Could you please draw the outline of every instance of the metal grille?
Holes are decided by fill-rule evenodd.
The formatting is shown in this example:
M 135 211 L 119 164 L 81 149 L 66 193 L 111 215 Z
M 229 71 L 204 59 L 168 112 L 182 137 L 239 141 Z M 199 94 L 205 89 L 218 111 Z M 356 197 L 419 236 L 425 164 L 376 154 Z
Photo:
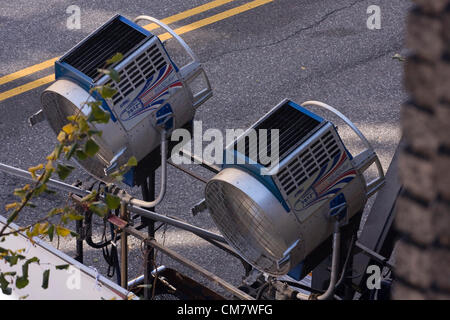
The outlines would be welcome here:
M 244 137 L 245 152 L 244 154 L 250 159 L 266 167 L 270 165 L 261 163 L 259 155 L 267 152 L 267 156 L 271 158 L 271 129 L 279 129 L 279 161 L 281 161 L 307 137 L 319 126 L 320 122 L 301 111 L 293 107 L 286 103 L 270 115 L 255 127 L 254 128 L 258 135 L 259 129 L 267 129 L 267 149 L 259 150 L 259 142 L 250 145 L 250 140 Z M 242 150 L 238 150 L 239 144 L 237 141 L 234 146 L 235 150 L 242 152 Z M 254 159 L 254 155 L 257 155 L 257 159 Z
M 46 90 L 42 96 L 42 102 L 45 107 L 45 111 L 47 119 L 55 132 L 59 132 L 63 126 L 68 122 L 66 117 L 79 113 L 78 107 L 68 100 L 60 95 Z M 101 138 L 95 137 L 94 140 L 100 147 L 100 149 L 94 157 L 83 160 L 75 160 L 78 162 L 89 172 L 97 177 L 105 177 L 104 171 L 104 167 L 108 165 L 113 156 L 109 149 Z
M 273 224 L 267 217 L 263 210 L 250 198 L 244 193 L 230 184 L 220 181 L 212 181 L 207 185 L 206 198 L 211 215 L 214 221 L 230 242 L 250 263 L 273 273 L 277 273 L 276 261 L 282 257 L 285 247 L 276 236 L 270 233 L 273 228 Z
M 335 157 L 340 154 L 341 150 L 334 135 L 330 129 L 325 134 L 312 143 L 303 151 L 297 156 L 292 159 L 276 176 L 281 186 L 283 192 L 288 196 L 302 185 L 305 181 L 311 177 L 324 166 L 328 164 Z
M 100 78 L 103 74 L 98 72 L 98 68 L 104 68 L 106 60 L 110 58 L 117 53 L 122 53 L 125 57 L 129 55 L 147 36 L 141 32 L 117 18 L 105 25 L 63 58 L 61 61 L 67 63 L 91 78 L 94 82 Z
M 119 71 L 120 81 L 118 84 L 110 80 L 108 84 L 118 92 L 112 97 L 112 99 L 114 105 L 118 104 L 147 80 L 167 64 L 165 57 L 166 56 L 162 51 L 159 46 L 155 43 L 148 48 L 135 59 L 131 61 L 123 68 Z

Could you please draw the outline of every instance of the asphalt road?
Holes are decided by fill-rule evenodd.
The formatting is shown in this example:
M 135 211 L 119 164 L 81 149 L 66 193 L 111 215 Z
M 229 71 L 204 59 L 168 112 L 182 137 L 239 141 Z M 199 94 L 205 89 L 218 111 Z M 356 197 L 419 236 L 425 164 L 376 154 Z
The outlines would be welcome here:
M 408 0 L 275 0 L 187 33 L 182 36 L 200 58 L 214 88 L 214 96 L 197 111 L 196 120 L 202 120 L 204 129 L 247 128 L 286 96 L 299 103 L 308 100 L 320 100 L 336 107 L 353 121 L 373 144 L 386 170 L 400 137 L 399 122 L 400 105 L 406 98 L 402 85 L 402 62 L 391 58 L 397 53 L 404 55 L 404 17 L 410 5 Z M 153 0 L 125 1 L 62 1 L 58 0 L 10 1 L 0 0 L 0 77 L 61 55 L 116 13 L 131 18 L 143 14 L 164 18 L 204 4 L 209 1 L 157 1 Z M 0 100 L 0 162 L 26 169 L 42 160 L 52 149 L 55 137 L 45 122 L 30 128 L 26 118 L 40 109 L 40 95 L 45 86 Z M 189 233 L 170 227 L 165 233 L 165 244 L 237 286 L 245 273 L 240 262 Z M 190 216 L 190 208 L 203 197 L 203 184 L 169 167 L 168 194 L 158 211 L 175 216 L 213 231 L 217 230 L 208 215 Z M 47 196 L 37 201 L 38 209 L 29 210 L 19 219 L 19 224 L 29 223 L 46 210 L 65 201 L 66 195 Z M 250 2 L 249 0 L 236 0 L 171 24 L 171 28 L 177 28 Z M 3 206 L 13 201 L 12 190 L 25 183 L 0 172 L 0 213 L 4 215 Z M 48 68 L 13 81 L 0 85 L 0 94 L 51 74 L 53 69 Z M 142 254 L 139 241 L 131 241 L 130 277 L 142 273 Z M 81 8 L 81 30 L 69 30 L 66 26 L 67 17 L 66 8 L 74 3 Z M 366 25 L 368 15 L 366 11 L 369 5 L 378 5 L 381 9 L 381 30 L 369 30 Z M 85 264 L 95 266 L 105 275 L 107 269 L 100 251 L 86 248 Z M 357 140 L 344 126 L 340 126 L 342 135 L 352 150 L 360 148 Z M 196 278 L 201 278 L 166 257 L 162 261 L 158 261 L 176 268 Z M 74 241 L 62 241 L 59 249 L 74 254 Z M 170 39 L 166 44 L 176 57 L 180 50 Z M 199 167 L 192 168 L 206 177 L 212 176 Z M 76 175 L 80 180 L 87 177 L 80 170 Z

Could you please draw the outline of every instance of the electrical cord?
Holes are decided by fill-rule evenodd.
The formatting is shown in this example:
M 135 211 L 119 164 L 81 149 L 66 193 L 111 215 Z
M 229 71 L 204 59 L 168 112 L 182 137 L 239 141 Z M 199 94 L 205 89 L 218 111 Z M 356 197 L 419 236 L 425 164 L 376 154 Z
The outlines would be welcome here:
M 338 288 L 343 281 L 344 278 L 347 271 L 347 268 L 350 257 L 353 250 L 353 248 L 355 237 L 353 234 L 352 236 L 349 247 L 344 264 L 343 266 L 341 275 L 338 281 L 335 286 L 335 288 Z
M 262 296 L 262 295 L 267 288 L 268 288 L 270 284 L 271 283 L 267 282 L 265 283 L 258 289 L 256 297 L 256 300 L 260 300 Z

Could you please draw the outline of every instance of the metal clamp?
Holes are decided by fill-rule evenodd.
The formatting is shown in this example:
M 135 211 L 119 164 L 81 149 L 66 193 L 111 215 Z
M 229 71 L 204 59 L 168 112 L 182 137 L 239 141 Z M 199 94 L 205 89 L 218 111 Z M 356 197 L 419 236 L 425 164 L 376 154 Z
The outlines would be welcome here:
M 28 121 L 30 126 L 33 126 L 45 120 L 45 115 L 42 109 L 40 110 L 31 116 L 29 117 Z

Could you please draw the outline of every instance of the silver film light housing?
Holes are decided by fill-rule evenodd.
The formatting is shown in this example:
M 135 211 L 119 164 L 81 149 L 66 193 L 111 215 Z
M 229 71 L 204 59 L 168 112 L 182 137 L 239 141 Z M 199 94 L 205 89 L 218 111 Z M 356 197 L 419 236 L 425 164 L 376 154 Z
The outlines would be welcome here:
M 316 248 L 332 234 L 335 226 L 333 216 L 348 219 L 362 211 L 368 198 L 383 185 L 384 175 L 380 162 L 369 142 L 349 119 L 332 107 L 318 101 L 309 101 L 299 105 L 289 100 L 284 100 L 258 121 L 246 132 L 227 148 L 226 153 L 234 153 L 234 157 L 249 157 L 252 146 L 245 146 L 244 155 L 236 146 L 253 129 L 279 129 L 279 168 L 268 175 L 260 175 L 263 164 L 256 159 L 253 164 L 225 164 L 220 172 L 208 182 L 205 191 L 206 204 L 215 223 L 226 239 L 243 258 L 257 269 L 275 276 L 284 275 L 299 264 Z M 354 158 L 347 150 L 333 124 L 304 108 L 308 105 L 319 106 L 333 112 L 346 122 L 365 144 L 366 149 Z M 366 183 L 363 173 L 373 162 L 378 167 L 378 176 L 373 182 Z
M 55 74 L 56 82 L 44 91 L 41 98 L 43 113 L 56 135 L 68 121 L 66 117 L 81 112 L 86 115 L 91 111 L 86 102 L 98 100 L 102 101 L 102 108 L 111 114 L 111 120 L 106 124 L 94 124 L 92 129 L 103 131 L 102 136 L 94 139 L 101 148 L 95 157 L 79 161 L 84 169 L 99 180 L 109 182 L 111 173 L 133 156 L 139 161 L 160 145 L 162 140 L 167 139 L 161 135 L 162 126 L 169 133 L 174 129 L 181 127 L 193 120 L 196 109 L 213 94 L 207 77 L 196 56 L 183 40 L 166 25 L 156 19 L 146 16 L 138 16 L 133 23 L 122 16 L 117 15 L 87 37 L 68 52 L 55 63 Z M 193 61 L 180 68 L 173 62 L 160 39 L 136 23 L 144 20 L 156 23 L 172 35 L 181 45 Z M 120 52 L 124 58 L 112 67 L 119 73 L 120 81 L 116 83 L 98 70 L 104 67 L 106 60 Z M 109 85 L 118 92 L 110 99 L 104 99 L 94 92 L 90 92 L 93 87 Z M 191 89 L 190 84 L 197 79 L 203 79 L 204 88 L 195 92 Z M 132 185 L 132 179 L 125 175 L 125 181 Z

